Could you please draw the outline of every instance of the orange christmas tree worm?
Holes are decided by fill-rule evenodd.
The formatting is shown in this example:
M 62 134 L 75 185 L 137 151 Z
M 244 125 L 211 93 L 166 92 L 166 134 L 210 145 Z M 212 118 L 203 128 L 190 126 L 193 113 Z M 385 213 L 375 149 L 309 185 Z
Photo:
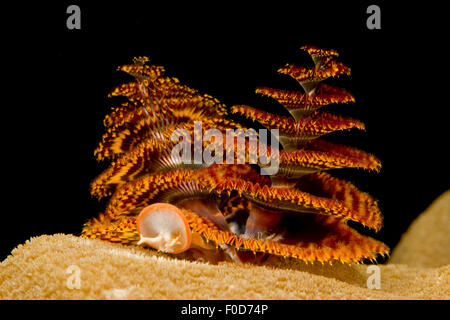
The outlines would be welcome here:
M 268 129 L 278 129 L 283 150 L 277 154 L 267 146 L 269 157 L 276 157 L 279 164 L 278 174 L 269 177 L 261 175 L 253 166 L 248 165 L 250 154 L 259 150 L 262 145 L 255 146 L 245 141 L 245 154 L 232 157 L 238 164 L 183 163 L 171 153 L 176 143 L 170 138 L 179 128 L 195 134 L 195 121 L 202 122 L 202 129 L 215 129 L 223 134 L 228 129 L 248 129 L 229 118 L 226 107 L 216 99 L 181 84 L 178 79 L 164 76 L 164 68 L 147 64 L 148 58 L 135 58 L 134 63 L 118 68 L 134 76 L 134 81 L 115 88 L 109 96 L 124 96 L 127 100 L 113 110 L 104 120 L 107 130 L 95 152 L 97 160 L 112 159 L 112 164 L 91 184 L 91 194 L 99 198 L 111 196 L 105 212 L 85 224 L 82 236 L 129 244 L 147 243 L 159 250 L 173 253 L 196 250 L 214 260 L 227 259 L 238 262 L 250 260 L 247 253 L 291 257 L 310 262 L 361 262 L 365 259 L 375 259 L 378 254 L 388 254 L 388 249 L 383 243 L 358 233 L 346 224 L 351 220 L 378 231 L 382 226 L 382 217 L 375 199 L 349 182 L 332 177 L 325 170 L 343 168 L 358 168 L 379 171 L 381 162 L 375 157 L 358 149 L 329 142 L 321 138 L 327 134 L 341 130 L 356 129 L 365 130 L 365 125 L 359 121 L 319 111 L 320 107 L 333 103 L 346 103 L 354 101 L 353 96 L 345 90 L 332 87 L 322 82 L 328 78 L 351 74 L 349 68 L 337 60 L 337 51 L 304 46 L 304 50 L 312 57 L 316 67 L 309 69 L 288 64 L 278 72 L 291 76 L 302 86 L 303 92 L 258 88 L 256 92 L 274 99 L 286 108 L 292 117 L 281 117 L 246 106 L 232 106 L 231 112 L 259 122 Z M 188 144 L 200 149 L 208 148 L 204 141 L 197 142 L 195 136 Z M 164 206 L 163 211 L 154 203 L 168 203 L 177 207 Z M 149 230 L 150 237 L 140 230 Z M 148 225 L 139 225 L 143 221 L 148 221 Z M 144 214 L 150 218 L 138 218 Z

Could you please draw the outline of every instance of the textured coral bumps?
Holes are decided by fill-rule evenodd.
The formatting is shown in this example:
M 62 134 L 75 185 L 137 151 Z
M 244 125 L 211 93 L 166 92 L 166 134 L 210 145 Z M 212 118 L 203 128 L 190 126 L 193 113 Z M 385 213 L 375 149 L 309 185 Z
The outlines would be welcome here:
M 222 260 L 260 262 L 271 255 L 297 258 L 307 262 L 361 262 L 365 259 L 375 259 L 378 254 L 388 254 L 388 248 L 381 242 L 360 234 L 347 225 L 347 221 L 353 221 L 377 231 L 382 227 L 382 217 L 375 199 L 352 184 L 334 177 L 325 171 L 332 169 L 351 168 L 380 171 L 380 162 L 376 157 L 355 148 L 326 141 L 325 135 L 334 131 L 354 129 L 365 130 L 365 125 L 359 121 L 320 111 L 321 107 L 330 104 L 354 102 L 354 98 L 349 92 L 323 83 L 327 78 L 350 74 L 350 68 L 337 60 L 338 54 L 335 50 L 325 50 L 310 46 L 301 47 L 312 57 L 315 66 L 310 69 L 289 64 L 279 69 L 279 73 L 290 76 L 300 84 L 302 91 L 290 91 L 268 88 L 257 88 L 257 93 L 274 99 L 289 111 L 291 117 L 283 117 L 258 110 L 254 107 L 238 105 L 230 107 L 231 113 L 258 122 L 268 129 L 278 129 L 282 150 L 276 154 L 267 146 L 270 156 L 276 155 L 279 166 L 278 172 L 270 176 L 261 175 L 259 170 L 248 162 L 249 155 L 257 150 L 247 140 L 243 146 L 246 152 L 244 158 L 234 157 L 234 163 L 185 163 L 171 153 L 177 142 L 172 139 L 179 128 L 193 134 L 195 127 L 194 122 L 201 122 L 202 130 L 215 129 L 225 134 L 228 129 L 247 129 L 228 114 L 227 107 L 214 98 L 182 84 L 178 79 L 165 76 L 164 68 L 148 64 L 148 57 L 135 58 L 133 64 L 121 66 L 119 70 L 129 73 L 134 80 L 112 90 L 110 96 L 120 96 L 124 100 L 105 117 L 106 132 L 94 153 L 98 160 L 111 159 L 111 165 L 91 183 L 91 194 L 98 198 L 110 197 L 105 211 L 84 225 L 82 236 L 127 244 L 137 244 L 141 238 L 136 226 L 136 218 L 143 209 L 154 203 L 169 203 L 176 206 L 185 216 L 193 241 L 188 251 L 201 258 L 212 261 Z M 190 143 L 198 148 L 208 148 L 207 142 L 193 139 Z M 170 212 L 169 216 L 180 216 Z

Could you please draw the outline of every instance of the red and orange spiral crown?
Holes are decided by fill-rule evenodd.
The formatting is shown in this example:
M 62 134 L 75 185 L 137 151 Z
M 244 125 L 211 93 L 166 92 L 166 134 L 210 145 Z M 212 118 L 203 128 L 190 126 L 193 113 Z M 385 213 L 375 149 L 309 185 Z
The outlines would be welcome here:
M 314 62 L 314 67 L 310 69 L 289 64 L 279 69 L 279 73 L 289 75 L 301 85 L 302 91 L 290 91 L 258 87 L 257 93 L 275 100 L 289 111 L 292 117 L 284 117 L 262 111 L 249 106 L 238 105 L 231 107 L 231 112 L 259 122 L 268 129 L 278 129 L 283 150 L 278 153 L 279 171 L 275 176 L 263 176 L 249 164 L 214 164 L 200 163 L 188 165 L 174 158 L 171 152 L 176 143 L 170 138 L 178 128 L 194 135 L 194 121 L 201 121 L 203 130 L 216 129 L 223 133 L 228 129 L 248 129 L 229 117 L 226 106 L 213 97 L 181 84 L 178 79 L 165 76 L 165 68 L 148 64 L 149 58 L 137 57 L 132 64 L 122 66 L 118 69 L 131 75 L 134 80 L 111 90 L 110 97 L 120 96 L 126 98 L 103 119 L 106 131 L 94 153 L 98 160 L 112 159 L 111 165 L 92 182 L 90 192 L 97 198 L 110 197 L 105 211 L 85 224 L 82 233 L 84 237 L 135 245 L 139 239 L 135 218 L 144 207 L 156 202 L 167 202 L 180 206 L 192 232 L 198 234 L 205 243 L 212 242 L 218 249 L 237 256 L 243 251 L 294 258 L 309 262 L 361 262 L 365 259 L 375 259 L 378 254 L 388 254 L 389 250 L 383 243 L 358 233 L 346 223 L 350 220 L 378 231 L 382 226 L 383 220 L 376 200 L 350 183 L 333 177 L 327 170 L 343 168 L 357 168 L 380 171 L 380 161 L 374 156 L 358 149 L 325 141 L 323 136 L 336 131 L 353 129 L 366 130 L 363 122 L 320 111 L 323 105 L 354 102 L 354 98 L 349 92 L 323 83 L 327 78 L 350 74 L 350 68 L 337 60 L 337 51 L 305 46 L 301 48 L 310 55 Z M 217 209 L 214 216 L 206 214 L 195 205 L 197 199 Z M 247 153 L 242 161 L 248 161 L 249 153 L 258 151 L 247 141 L 244 147 Z M 256 237 L 250 230 L 257 227 L 268 231 L 263 237 Z M 203 140 L 197 147 L 205 148 L 208 144 Z

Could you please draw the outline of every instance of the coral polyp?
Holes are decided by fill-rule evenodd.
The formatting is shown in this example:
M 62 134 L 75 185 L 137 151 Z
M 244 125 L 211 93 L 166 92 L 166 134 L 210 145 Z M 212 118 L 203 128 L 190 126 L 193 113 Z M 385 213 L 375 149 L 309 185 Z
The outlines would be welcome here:
M 272 255 L 295 258 L 308 262 L 362 262 L 366 259 L 373 260 L 390 252 L 386 245 L 370 237 L 360 234 L 348 225 L 349 220 L 377 231 L 381 229 L 383 221 L 376 199 L 349 182 L 334 177 L 326 171 L 343 168 L 356 168 L 374 171 L 380 171 L 381 163 L 375 156 L 355 148 L 330 142 L 324 138 L 329 133 L 350 129 L 365 130 L 365 125 L 361 121 L 321 111 L 321 107 L 331 104 L 355 102 L 354 97 L 345 90 L 322 83 L 326 79 L 350 74 L 350 68 L 338 61 L 338 51 L 305 46 L 301 48 L 313 58 L 314 67 L 310 69 L 289 64 L 277 70 L 281 74 L 288 75 L 299 83 L 303 91 L 289 91 L 263 87 L 255 89 L 258 94 L 274 99 L 289 112 L 290 117 L 267 113 L 250 106 L 236 105 L 229 109 L 217 99 L 181 84 L 178 79 L 165 76 L 164 67 L 151 65 L 146 57 L 135 58 L 133 63 L 118 68 L 131 75 L 134 80 L 112 90 L 110 96 L 124 99 L 104 120 L 106 132 L 94 153 L 98 161 L 112 159 L 111 165 L 92 182 L 90 192 L 98 198 L 110 197 L 105 211 L 85 224 L 81 235 L 85 237 L 132 245 L 146 244 L 153 248 L 174 254 L 185 251 L 209 261 L 228 260 L 239 262 L 260 262 Z M 256 131 L 239 123 L 232 115 L 256 122 L 269 130 L 278 130 L 278 138 L 283 150 L 270 145 L 258 133 L 253 136 L 257 144 L 245 139 L 241 146 L 231 145 L 223 151 L 210 146 L 229 146 L 229 141 L 222 138 L 231 130 Z M 189 159 L 208 150 L 214 156 L 227 156 L 225 161 L 210 162 L 203 159 L 188 162 L 178 154 L 180 131 L 185 134 L 182 140 Z M 260 169 L 267 167 L 267 163 L 250 161 L 254 152 L 258 153 L 267 150 L 267 157 L 277 162 L 279 168 L 271 175 L 264 175 Z M 198 139 L 199 122 L 202 138 L 204 132 L 214 131 L 214 139 L 204 140 Z M 245 154 L 235 152 L 241 147 Z

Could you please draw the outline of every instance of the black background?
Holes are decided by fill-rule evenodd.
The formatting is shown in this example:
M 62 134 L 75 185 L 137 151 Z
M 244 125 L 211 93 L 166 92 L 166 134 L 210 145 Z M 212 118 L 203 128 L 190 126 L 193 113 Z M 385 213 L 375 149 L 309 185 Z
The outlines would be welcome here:
M 8 85 L 3 87 L 3 127 L 5 184 L 0 260 L 16 246 L 33 236 L 57 233 L 79 234 L 83 223 L 103 210 L 105 204 L 90 197 L 88 190 L 90 181 L 105 168 L 107 163 L 97 163 L 92 154 L 104 131 L 102 119 L 115 103 L 106 97 L 111 88 L 131 78 L 114 70 L 120 65 L 129 63 L 134 56 L 148 55 L 153 63 L 165 66 L 168 75 L 177 77 L 185 84 L 216 97 L 228 106 L 245 103 L 274 113 L 284 112 L 279 105 L 254 93 L 255 87 L 262 86 L 289 89 L 299 88 L 291 78 L 276 73 L 277 68 L 287 63 L 310 65 L 310 58 L 298 48 L 306 44 L 339 50 L 341 61 L 352 67 L 352 75 L 328 82 L 347 89 L 356 96 L 356 104 L 327 106 L 328 111 L 357 118 L 366 123 L 367 132 L 352 131 L 333 135 L 329 139 L 361 148 L 378 156 L 383 162 L 382 172 L 378 174 L 357 170 L 343 170 L 332 174 L 348 179 L 378 199 L 385 218 L 385 227 L 375 236 L 393 248 L 409 225 L 435 198 L 449 188 L 448 161 L 446 152 L 448 148 L 447 85 L 448 59 L 445 49 L 448 36 L 443 8 L 430 4 L 425 7 L 409 3 L 393 5 L 381 1 L 346 3 L 295 1 L 270 3 L 246 2 L 167 3 L 162 5 L 152 1 L 93 4 L 84 1 L 62 2 L 52 5 L 25 5 L 3 12 L 6 18 L 11 17 L 4 32 L 4 53 L 12 55 L 4 60 L 4 77 L 8 79 Z M 77 3 L 81 9 L 81 30 L 67 30 L 66 25 L 66 7 Z M 367 30 L 366 25 L 366 7 L 377 3 L 381 9 L 381 30 Z

